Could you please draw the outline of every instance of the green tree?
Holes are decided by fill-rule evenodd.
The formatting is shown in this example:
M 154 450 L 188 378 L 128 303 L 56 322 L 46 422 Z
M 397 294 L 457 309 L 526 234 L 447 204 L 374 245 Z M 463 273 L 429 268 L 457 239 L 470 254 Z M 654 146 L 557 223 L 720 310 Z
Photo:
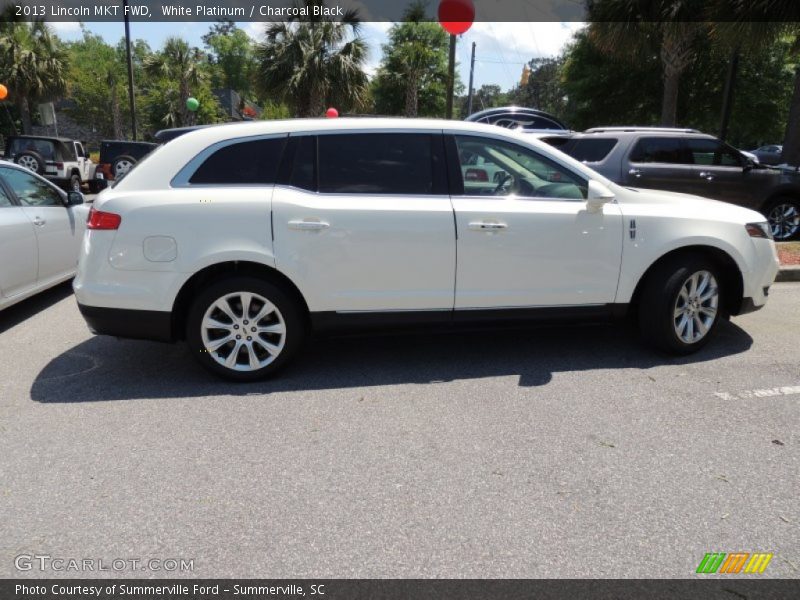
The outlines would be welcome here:
M 67 45 L 70 60 L 69 83 L 69 97 L 76 102 L 76 107 L 70 111 L 70 115 L 77 123 L 94 127 L 104 136 L 119 139 L 123 137 L 123 111 L 125 118 L 125 123 L 129 122 L 129 113 L 127 109 L 127 81 L 125 77 L 125 64 L 120 58 L 115 48 L 105 43 L 101 37 L 84 29 L 82 39 Z
M 394 24 L 388 34 L 389 42 L 383 46 L 383 56 L 373 89 L 378 112 L 396 114 L 398 101 L 402 103 L 402 114 L 408 117 L 415 117 L 421 112 L 428 116 L 441 114 L 439 105 L 445 106 L 448 56 L 448 36 L 439 24 L 425 21 L 426 4 L 420 1 L 411 5 L 404 15 L 404 22 Z M 420 97 L 421 93 L 425 95 L 422 111 Z
M 494 107 L 507 105 L 510 103 L 520 103 L 514 95 L 514 90 L 507 93 L 502 92 L 500 86 L 495 84 L 483 84 L 479 89 L 473 91 L 473 98 L 472 111 L 475 112 Z M 467 112 L 468 108 L 468 95 L 459 98 L 458 104 L 460 108 L 460 115 L 464 117 L 468 116 Z
M 195 124 L 200 117 L 208 116 L 205 112 L 195 113 L 189 110 L 186 105 L 187 98 L 196 97 L 201 103 L 201 108 L 209 103 L 217 104 L 211 95 L 201 98 L 208 89 L 208 76 L 203 70 L 203 54 L 199 49 L 190 47 L 187 42 L 179 38 L 173 37 L 167 39 L 162 50 L 146 58 L 144 62 L 144 71 L 156 80 L 154 89 L 149 92 L 162 95 L 162 100 L 152 98 L 148 105 L 160 107 L 165 111 L 161 119 L 166 126 L 175 127 Z
M 703 13 L 705 3 L 701 0 L 654 0 L 644 3 L 637 0 L 588 0 L 589 34 L 599 49 L 631 65 L 640 62 L 644 57 L 657 53 L 660 59 L 663 88 L 661 107 L 661 124 L 671 126 L 676 123 L 678 97 L 681 77 L 694 60 L 694 42 L 697 38 L 708 34 L 708 25 L 697 20 Z
M 361 105 L 366 93 L 368 79 L 363 69 L 367 54 L 367 46 L 360 34 L 361 22 L 358 10 L 348 8 L 340 20 L 334 21 L 324 16 L 294 18 L 288 22 L 267 24 L 265 32 L 265 40 L 256 46 L 256 87 L 262 97 L 286 103 L 297 117 L 321 116 L 327 104 L 335 106 L 341 111 L 347 111 Z M 303 0 L 302 5 L 309 8 L 325 6 L 323 0 Z
M 241 97 L 250 98 L 252 93 L 252 86 L 254 58 L 254 45 L 247 33 L 229 20 L 224 20 L 215 24 L 202 38 L 205 45 L 209 52 L 209 62 L 211 66 L 211 84 L 213 88 L 229 88 L 235 90 Z
M 68 56 L 58 39 L 43 21 L 36 21 L 28 23 L 3 19 L 0 23 L 0 79 L 9 89 L 10 99 L 15 105 L 20 116 L 24 133 L 32 132 L 32 113 L 34 106 L 38 103 L 52 100 L 60 96 L 67 90 Z
M 530 71 L 527 82 L 517 87 L 509 93 L 509 99 L 515 104 L 540 109 L 559 117 L 564 112 L 566 101 L 566 95 L 562 85 L 562 79 L 563 57 L 558 57 L 533 58 L 528 64 Z

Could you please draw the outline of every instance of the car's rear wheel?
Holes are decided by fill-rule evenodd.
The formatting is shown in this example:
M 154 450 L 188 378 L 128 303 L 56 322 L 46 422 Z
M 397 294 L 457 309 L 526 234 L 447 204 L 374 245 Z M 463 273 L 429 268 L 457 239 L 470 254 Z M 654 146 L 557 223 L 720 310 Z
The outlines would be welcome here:
M 800 201 L 794 198 L 782 197 L 771 202 L 767 207 L 765 211 L 774 239 L 778 241 L 786 241 L 796 239 L 800 236 Z
M 280 286 L 257 278 L 236 276 L 217 282 L 199 294 L 188 314 L 186 338 L 192 352 L 203 366 L 217 375 L 236 381 L 252 381 L 268 377 L 284 367 L 299 350 L 305 336 L 305 321 L 297 304 Z
M 120 178 L 130 171 L 136 163 L 135 159 L 127 155 L 123 155 L 115 159 L 112 165 L 112 168 L 115 178 Z
M 661 350 L 675 354 L 689 354 L 702 348 L 712 337 L 722 317 L 722 290 L 717 267 L 709 261 L 697 257 L 683 256 L 671 260 L 657 267 L 644 283 L 639 309 L 639 327 L 645 341 Z
M 76 174 L 72 174 L 69 181 L 68 188 L 70 191 L 74 191 L 81 192 L 81 181 L 80 176 Z

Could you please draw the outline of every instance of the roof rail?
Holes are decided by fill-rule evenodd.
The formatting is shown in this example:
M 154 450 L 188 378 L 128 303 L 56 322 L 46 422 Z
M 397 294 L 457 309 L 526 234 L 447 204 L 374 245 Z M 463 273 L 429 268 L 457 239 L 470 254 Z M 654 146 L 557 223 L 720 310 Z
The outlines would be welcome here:
M 596 127 L 585 130 L 584 133 L 618 132 L 654 132 L 677 133 L 703 133 L 696 129 L 688 128 L 652 127 L 643 126 L 612 126 L 608 127 Z

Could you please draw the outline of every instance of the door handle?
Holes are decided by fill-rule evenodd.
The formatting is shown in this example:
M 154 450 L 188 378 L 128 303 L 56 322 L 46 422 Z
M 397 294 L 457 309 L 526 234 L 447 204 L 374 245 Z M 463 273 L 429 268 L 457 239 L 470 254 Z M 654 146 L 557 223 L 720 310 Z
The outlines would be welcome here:
M 35 217 L 33 221 L 34 225 L 39 226 L 44 226 L 46 223 L 46 221 L 37 216 L 38 217 Z
M 477 231 L 491 231 L 504 230 L 508 228 L 508 226 L 506 223 L 496 222 L 471 222 L 468 226 L 470 230 Z
M 636 178 L 640 178 L 642 174 L 641 170 L 636 168 L 632 168 L 628 171 L 629 175 L 635 176 Z
M 288 223 L 289 229 L 303 231 L 316 231 L 326 229 L 330 227 L 329 223 L 322 221 L 300 220 L 290 220 Z
M 713 173 L 705 171 L 698 172 L 700 177 L 705 179 L 708 181 L 713 181 L 714 177 Z

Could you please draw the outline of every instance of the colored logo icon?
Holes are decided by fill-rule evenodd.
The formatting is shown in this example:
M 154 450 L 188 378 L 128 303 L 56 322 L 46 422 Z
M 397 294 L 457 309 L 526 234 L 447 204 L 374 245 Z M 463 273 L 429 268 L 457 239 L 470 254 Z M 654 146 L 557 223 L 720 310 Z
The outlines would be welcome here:
M 716 553 L 706 553 L 697 568 L 696 573 L 701 574 L 712 574 L 716 573 L 725 574 L 759 574 L 764 572 L 767 566 L 773 557 L 773 553 L 727 553 L 720 552 Z

